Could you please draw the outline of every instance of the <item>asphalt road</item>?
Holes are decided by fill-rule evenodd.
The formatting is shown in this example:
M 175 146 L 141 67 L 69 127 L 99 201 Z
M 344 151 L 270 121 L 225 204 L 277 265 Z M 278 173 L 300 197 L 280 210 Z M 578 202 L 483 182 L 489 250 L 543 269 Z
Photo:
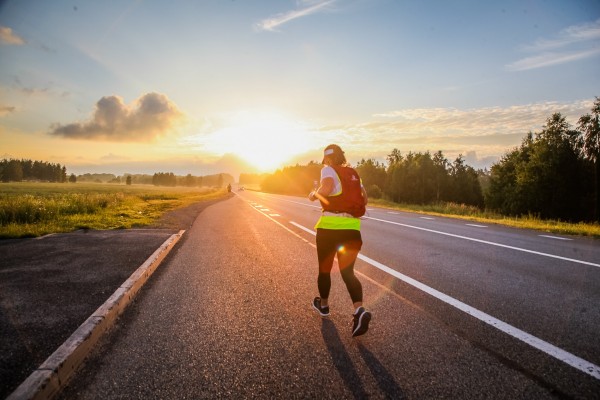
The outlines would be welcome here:
M 164 242 L 176 231 L 160 229 L 135 229 L 137 230 L 85 231 L 49 235 L 34 239 L 0 240 L 0 398 L 4 398 L 11 393 L 36 369 L 99 307 L 103 304 L 120 285 Z
M 64 392 L 62 398 L 368 398 L 493 398 L 498 399 L 599 398 L 600 382 L 596 368 L 600 364 L 599 317 L 600 283 L 600 247 L 597 241 L 578 238 L 561 239 L 541 237 L 539 232 L 493 227 L 469 226 L 463 221 L 442 218 L 424 219 L 420 215 L 371 209 L 363 222 L 364 259 L 357 262 L 357 272 L 363 284 L 366 306 L 374 313 L 370 331 L 364 337 L 350 338 L 351 302 L 338 273 L 332 274 L 331 318 L 321 319 L 309 305 L 316 291 L 316 253 L 311 229 L 318 217 L 318 209 L 304 199 L 247 192 L 204 210 L 113 330 Z

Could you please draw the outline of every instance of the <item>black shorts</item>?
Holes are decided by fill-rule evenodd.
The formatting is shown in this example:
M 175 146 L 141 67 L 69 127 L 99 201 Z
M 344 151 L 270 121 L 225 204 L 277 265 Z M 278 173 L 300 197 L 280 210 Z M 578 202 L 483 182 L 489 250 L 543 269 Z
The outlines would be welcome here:
M 317 252 L 319 263 L 319 272 L 330 272 L 333 265 L 334 257 L 338 255 L 338 262 L 341 270 L 353 265 L 362 246 L 362 238 L 359 230 L 338 230 L 324 229 L 318 228 L 316 236 Z

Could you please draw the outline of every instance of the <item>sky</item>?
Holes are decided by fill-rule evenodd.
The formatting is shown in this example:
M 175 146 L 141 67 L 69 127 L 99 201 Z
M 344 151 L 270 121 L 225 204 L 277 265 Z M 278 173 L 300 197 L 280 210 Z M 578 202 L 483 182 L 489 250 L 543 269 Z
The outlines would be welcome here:
M 451 162 L 461 154 L 473 168 L 488 168 L 514 147 L 530 132 L 539 132 L 552 114 L 559 111 L 574 127 L 579 117 L 590 112 L 595 97 L 600 95 L 600 0 L 441 1 L 423 0 L 301 0 L 80 1 L 0 0 L 0 158 L 33 159 L 66 165 L 68 173 L 104 172 L 117 174 L 167 172 L 197 175 L 218 173 L 269 172 L 286 165 L 320 160 L 325 145 L 339 143 L 351 163 L 370 158 L 383 162 L 392 149 L 409 152 L 441 151 Z

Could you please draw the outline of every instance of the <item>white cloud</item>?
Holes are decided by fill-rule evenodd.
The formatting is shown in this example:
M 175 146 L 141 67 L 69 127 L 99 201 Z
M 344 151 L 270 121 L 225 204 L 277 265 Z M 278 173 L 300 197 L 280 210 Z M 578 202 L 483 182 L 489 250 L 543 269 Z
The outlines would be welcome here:
M 16 111 L 16 107 L 12 106 L 10 106 L 0 105 L 0 116 L 2 116 L 13 113 Z
M 552 114 L 558 112 L 569 118 L 576 119 L 589 111 L 592 105 L 593 100 L 583 100 L 570 103 L 547 102 L 507 107 L 489 107 L 474 109 L 439 108 L 425 109 L 407 109 L 378 114 L 373 116 L 394 120 L 388 122 L 372 123 L 381 126 L 403 127 L 408 132 L 426 130 L 431 133 L 445 134 L 449 131 L 454 130 L 463 134 L 476 135 L 503 134 L 522 132 L 542 126 Z
M 349 154 L 359 158 L 374 156 L 382 158 L 396 147 L 403 152 L 414 151 L 442 151 L 447 158 L 451 159 L 462 153 L 477 152 L 478 166 L 489 165 L 508 150 L 520 144 L 523 137 L 530 131 L 539 132 L 553 113 L 561 113 L 573 126 L 580 116 L 590 112 L 594 100 L 583 100 L 570 103 L 546 102 L 506 107 L 491 107 L 472 109 L 442 108 L 416 109 L 405 109 L 376 114 L 371 121 L 358 124 L 327 126 L 321 128 L 321 132 L 332 142 L 339 142 Z
M 595 56 L 600 54 L 600 47 L 572 53 L 544 53 L 539 55 L 528 57 L 522 59 L 507 65 L 506 69 L 510 71 L 519 71 L 528 70 L 566 63 L 570 62 Z
M 592 57 L 600 54 L 600 19 L 593 22 L 570 26 L 557 33 L 556 37 L 548 39 L 545 38 L 539 39 L 532 44 L 522 46 L 522 50 L 527 52 L 534 53 L 534 55 L 526 57 L 506 65 L 506 69 L 510 71 L 520 71 L 540 68 L 567 63 Z
M 311 2 L 309 6 L 284 13 L 278 14 L 270 18 L 263 20 L 256 24 L 256 28 L 260 30 L 272 31 L 276 31 L 278 27 L 293 20 L 313 14 L 326 9 L 329 5 L 333 4 L 336 0 L 328 0 L 326 1 L 319 1 L 315 3 Z
M 536 52 L 563 47 L 579 42 L 600 40 L 600 19 L 599 19 L 591 23 L 586 23 L 579 25 L 575 25 L 568 27 L 560 32 L 555 39 L 539 39 L 532 44 L 523 46 L 523 50 Z
M 131 158 L 126 156 L 117 155 L 112 153 L 110 153 L 101 157 L 100 156 L 100 160 L 110 162 L 124 161 L 131 160 Z
M 51 135 L 75 139 L 100 140 L 128 142 L 147 141 L 169 133 L 184 117 L 183 113 L 179 111 L 176 105 L 164 95 L 156 93 L 149 93 L 142 96 L 131 105 L 126 105 L 120 96 L 105 96 L 98 101 L 92 118 L 88 121 L 72 123 L 66 125 L 54 124 L 51 128 Z
M 13 45 L 24 45 L 25 43 L 24 39 L 23 39 L 16 34 L 15 34 L 11 28 L 0 26 L 0 43 L 4 44 Z

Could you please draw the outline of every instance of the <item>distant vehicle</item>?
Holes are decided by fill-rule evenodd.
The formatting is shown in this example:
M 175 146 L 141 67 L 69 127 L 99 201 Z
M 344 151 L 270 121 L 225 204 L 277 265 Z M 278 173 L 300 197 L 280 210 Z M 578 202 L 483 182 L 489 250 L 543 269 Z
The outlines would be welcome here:
M 243 191 L 246 189 L 242 186 L 241 185 L 238 189 L 238 191 Z

